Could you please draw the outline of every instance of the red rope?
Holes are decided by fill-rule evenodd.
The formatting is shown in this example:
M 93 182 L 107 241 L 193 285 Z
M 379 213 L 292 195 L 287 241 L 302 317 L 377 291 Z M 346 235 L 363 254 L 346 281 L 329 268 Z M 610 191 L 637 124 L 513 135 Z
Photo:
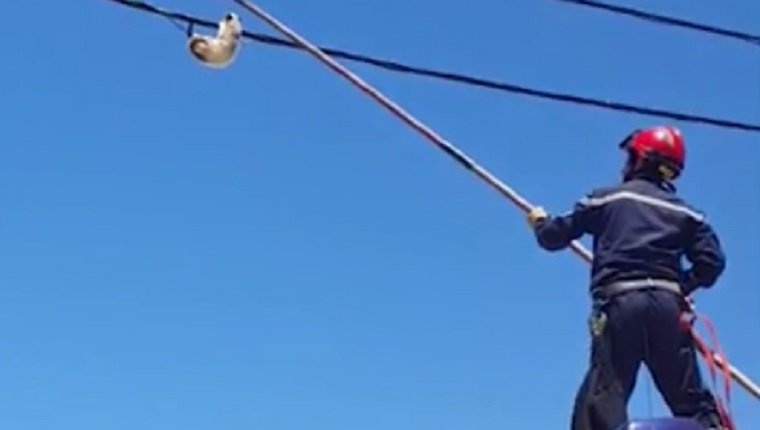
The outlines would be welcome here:
M 722 426 L 727 430 L 737 430 L 730 413 L 730 385 L 731 375 L 727 364 L 728 362 L 718 340 L 717 332 L 713 324 L 709 318 L 693 310 L 683 315 L 682 321 L 694 340 L 696 348 L 708 367 L 711 377 L 713 389 L 712 391 Z M 700 321 L 704 324 L 708 331 L 712 345 L 712 349 L 700 338 L 694 326 L 696 321 Z M 724 398 L 718 395 L 717 391 L 717 377 L 716 372 L 719 367 L 723 382 Z M 725 405 L 723 401 L 725 398 Z

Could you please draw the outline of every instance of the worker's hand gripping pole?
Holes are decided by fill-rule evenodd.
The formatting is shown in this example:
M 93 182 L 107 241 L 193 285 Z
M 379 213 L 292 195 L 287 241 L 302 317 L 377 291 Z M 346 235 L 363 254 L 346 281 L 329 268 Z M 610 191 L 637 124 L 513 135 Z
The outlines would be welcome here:
M 239 5 L 253 14 L 314 56 L 334 71 L 342 76 L 394 114 L 408 125 L 426 137 L 429 141 L 437 146 L 498 191 L 526 213 L 530 211 L 534 206 L 510 187 L 502 182 L 468 156 L 380 92 L 355 74 L 327 55 L 319 48 L 276 19 L 261 8 L 246 0 L 233 0 Z M 729 363 L 725 363 L 719 355 L 714 353 L 717 364 L 722 367 L 727 365 L 733 379 L 755 397 L 760 399 L 760 387 Z M 593 259 L 592 253 L 575 240 L 570 246 L 573 251 L 584 260 L 590 263 Z

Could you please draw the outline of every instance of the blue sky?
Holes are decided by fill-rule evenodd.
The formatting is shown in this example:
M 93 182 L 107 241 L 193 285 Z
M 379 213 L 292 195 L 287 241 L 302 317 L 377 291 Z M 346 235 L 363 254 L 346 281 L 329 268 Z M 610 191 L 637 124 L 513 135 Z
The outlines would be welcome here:
M 399 430 L 567 428 L 572 400 L 586 366 L 587 267 L 570 252 L 551 254 L 538 250 L 520 212 L 337 76 L 305 54 L 261 45 L 246 45 L 234 66 L 221 72 L 198 67 L 185 52 L 183 35 L 163 20 L 105 2 L 3 2 L 4 29 L 15 49 L 0 71 L 3 87 L 0 163 L 0 381 L 0 427 L 12 429 L 228 429 Z M 760 56 L 753 46 L 543 0 L 504 2 L 407 0 L 375 3 L 289 0 L 261 4 L 313 41 L 417 64 L 501 79 L 521 84 L 753 122 L 760 121 Z M 659 123 L 659 119 L 502 94 L 349 65 L 534 202 L 560 213 L 591 187 L 616 182 L 622 157 L 614 144 L 634 127 Z M 729 357 L 748 374 L 760 379 L 760 170 L 759 135 L 682 122 L 688 145 L 688 167 L 680 183 L 681 194 L 708 214 L 723 241 L 730 262 L 717 288 L 697 295 L 699 307 L 714 319 Z M 646 0 L 626 4 L 759 33 L 760 4 L 749 0 L 670 2 Z M 226 0 L 165 1 L 159 4 L 216 19 L 229 9 L 240 11 L 249 30 L 270 31 Z M 666 412 L 644 371 L 629 410 L 641 418 Z M 734 387 L 732 407 L 740 429 L 760 422 L 758 402 Z

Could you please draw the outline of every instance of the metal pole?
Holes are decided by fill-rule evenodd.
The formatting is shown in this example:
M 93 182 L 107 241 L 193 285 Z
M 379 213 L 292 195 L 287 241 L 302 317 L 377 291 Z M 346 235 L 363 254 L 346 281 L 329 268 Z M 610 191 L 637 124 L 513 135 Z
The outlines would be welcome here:
M 319 47 L 310 42 L 258 6 L 246 0 L 232 0 L 262 20 L 314 56 L 334 71 L 342 76 L 429 140 L 495 189 L 526 213 L 534 207 L 515 190 L 501 181 L 467 155 L 372 86 L 322 51 Z M 719 355 L 713 352 L 714 357 L 717 365 L 722 367 L 727 365 L 733 379 L 755 397 L 760 400 L 760 387 L 729 363 L 725 363 Z M 593 254 L 575 240 L 570 246 L 571 250 L 588 263 L 593 261 Z

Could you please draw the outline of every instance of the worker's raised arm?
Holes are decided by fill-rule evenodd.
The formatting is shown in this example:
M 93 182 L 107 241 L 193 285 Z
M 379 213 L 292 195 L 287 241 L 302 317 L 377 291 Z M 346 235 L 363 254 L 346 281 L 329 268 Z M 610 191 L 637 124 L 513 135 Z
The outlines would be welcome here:
M 586 197 L 575 203 L 574 207 L 570 212 L 557 216 L 550 216 L 540 207 L 534 208 L 528 215 L 528 222 L 533 226 L 538 244 L 543 248 L 549 251 L 557 251 L 566 248 L 574 240 L 578 239 L 585 233 L 589 233 L 592 229 L 594 208 L 588 204 L 589 199 Z

